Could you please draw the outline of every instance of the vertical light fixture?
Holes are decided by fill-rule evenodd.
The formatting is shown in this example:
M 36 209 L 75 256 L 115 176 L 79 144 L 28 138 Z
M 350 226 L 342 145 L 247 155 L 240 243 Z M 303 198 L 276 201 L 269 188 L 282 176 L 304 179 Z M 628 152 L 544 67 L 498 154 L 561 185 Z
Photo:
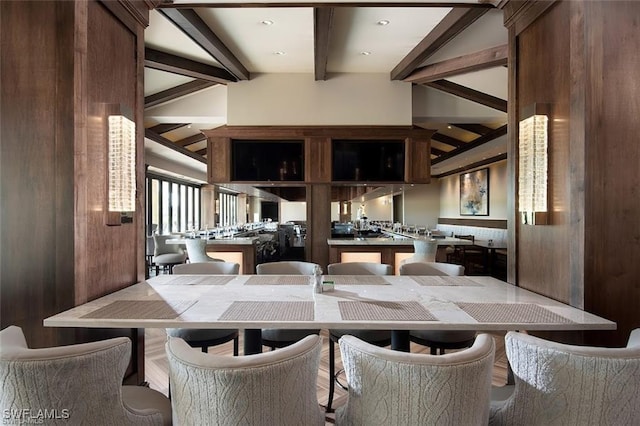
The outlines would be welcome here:
M 547 104 L 534 104 L 532 108 L 523 109 L 525 118 L 519 122 L 519 168 L 518 205 L 523 224 L 536 225 L 547 224 L 548 218 L 548 118 L 549 109 Z
M 107 179 L 108 225 L 116 225 L 130 220 L 123 220 L 128 217 L 128 213 L 135 212 L 136 192 L 136 126 L 131 113 L 127 113 L 123 107 L 109 106 L 107 115 L 108 123 L 108 156 Z

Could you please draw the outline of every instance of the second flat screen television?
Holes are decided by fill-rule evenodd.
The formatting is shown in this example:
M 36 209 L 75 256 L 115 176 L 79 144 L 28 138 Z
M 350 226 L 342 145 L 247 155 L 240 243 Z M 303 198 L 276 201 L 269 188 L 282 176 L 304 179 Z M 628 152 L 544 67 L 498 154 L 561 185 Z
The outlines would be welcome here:
M 404 169 L 405 157 L 403 140 L 332 140 L 333 181 L 367 181 L 390 182 L 402 182 L 404 178 Z

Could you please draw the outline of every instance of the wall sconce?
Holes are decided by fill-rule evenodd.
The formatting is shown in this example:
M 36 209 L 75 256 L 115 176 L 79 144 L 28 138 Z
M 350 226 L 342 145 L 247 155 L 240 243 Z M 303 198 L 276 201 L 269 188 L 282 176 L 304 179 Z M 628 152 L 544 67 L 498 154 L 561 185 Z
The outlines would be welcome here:
M 536 225 L 543 225 L 548 223 L 548 130 L 549 104 L 535 104 L 531 107 L 522 109 L 521 115 L 526 117 L 519 122 L 519 165 L 518 206 L 523 224 Z
M 136 127 L 132 113 L 121 106 L 107 105 L 108 135 L 107 199 L 108 203 L 107 225 L 119 225 L 126 222 L 132 222 L 132 214 L 135 210 L 136 196 Z

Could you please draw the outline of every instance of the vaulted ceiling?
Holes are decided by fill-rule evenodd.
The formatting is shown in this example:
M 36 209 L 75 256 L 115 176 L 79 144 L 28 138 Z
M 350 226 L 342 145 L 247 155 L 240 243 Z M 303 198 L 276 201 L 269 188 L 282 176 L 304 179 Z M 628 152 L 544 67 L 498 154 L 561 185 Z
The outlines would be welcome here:
M 432 175 L 441 176 L 506 157 L 507 87 L 507 32 L 502 23 L 502 12 L 486 1 L 410 2 L 294 2 L 290 1 L 253 3 L 232 0 L 212 2 L 175 0 L 161 3 L 151 12 L 150 24 L 145 33 L 145 103 L 146 151 L 151 154 L 187 168 L 204 166 L 207 140 L 200 130 L 226 125 L 225 107 L 212 108 L 213 104 L 225 102 L 226 87 L 261 73 L 306 73 L 314 75 L 315 80 L 328 80 L 339 73 L 386 73 L 389 79 L 411 83 L 414 87 L 414 101 L 420 95 L 439 107 L 413 106 L 413 125 L 437 130 L 432 139 Z M 207 100 L 207 108 L 198 108 L 203 98 Z

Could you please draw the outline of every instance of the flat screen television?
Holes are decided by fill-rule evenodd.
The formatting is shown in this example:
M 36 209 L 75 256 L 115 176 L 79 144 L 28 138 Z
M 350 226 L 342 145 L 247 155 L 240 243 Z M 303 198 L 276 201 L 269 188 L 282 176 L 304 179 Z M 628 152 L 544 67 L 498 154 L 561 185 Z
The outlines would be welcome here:
M 403 140 L 333 140 L 332 151 L 332 181 L 353 181 L 400 182 L 404 181 L 404 170 L 405 156 Z
M 232 173 L 231 180 L 236 181 L 304 181 L 304 142 L 299 140 L 293 141 L 278 141 L 232 140 L 231 148 L 232 166 Z

